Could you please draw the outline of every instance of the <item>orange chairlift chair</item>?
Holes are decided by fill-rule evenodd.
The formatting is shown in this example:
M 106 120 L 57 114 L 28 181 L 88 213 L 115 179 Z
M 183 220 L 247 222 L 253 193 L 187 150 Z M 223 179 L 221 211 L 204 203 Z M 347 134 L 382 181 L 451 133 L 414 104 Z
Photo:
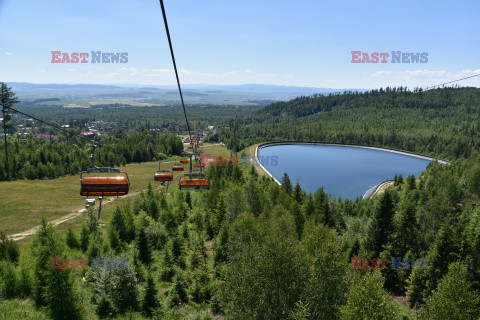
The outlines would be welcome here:
M 172 171 L 184 171 L 184 168 L 182 163 L 174 163 L 172 166 Z
M 165 170 L 161 170 L 160 168 L 161 160 L 159 160 L 159 167 L 158 171 L 154 173 L 154 181 L 161 182 L 166 182 L 173 181 L 173 174 L 171 171 Z
M 209 180 L 207 179 L 205 174 L 204 173 L 196 172 L 192 172 L 190 173 L 185 174 L 180 178 L 179 185 L 179 189 L 182 190 L 209 190 L 210 186 Z
M 91 159 L 93 168 L 88 169 L 80 173 L 81 190 L 80 192 L 81 196 L 97 196 L 101 197 L 108 196 L 118 196 L 116 197 L 127 195 L 129 191 L 130 183 L 127 173 L 120 171 L 120 169 L 104 167 L 97 167 L 94 162 L 94 157 L 96 145 L 94 145 L 92 154 L 91 155 Z M 92 174 L 95 173 L 119 173 L 125 176 L 92 176 L 84 177 L 84 174 Z

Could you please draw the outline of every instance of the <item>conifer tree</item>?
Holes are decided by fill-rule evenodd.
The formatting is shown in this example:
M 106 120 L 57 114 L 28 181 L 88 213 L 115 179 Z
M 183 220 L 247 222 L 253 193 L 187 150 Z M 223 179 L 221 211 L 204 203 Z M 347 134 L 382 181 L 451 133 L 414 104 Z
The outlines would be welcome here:
M 139 258 L 141 262 L 145 264 L 149 264 L 151 262 L 152 258 L 152 254 L 150 245 L 146 236 L 145 227 L 141 227 L 138 233 L 137 239 L 136 242 L 136 246 L 139 253 Z
M 0 106 L 2 107 L 4 136 L 5 153 L 6 173 L 7 179 L 10 175 L 10 162 L 8 150 L 7 130 L 11 128 L 12 125 L 9 122 L 11 118 L 9 109 L 15 104 L 19 102 L 19 101 L 14 92 L 4 82 L 0 82 Z
M 296 201 L 300 204 L 304 203 L 303 202 L 303 196 L 301 187 L 299 183 L 299 181 L 297 178 L 297 182 L 294 188 L 294 197 Z
M 459 262 L 454 262 L 449 266 L 449 270 L 443 279 L 439 282 L 437 290 L 428 298 L 424 308 L 420 314 L 420 319 L 438 319 L 461 320 L 477 320 L 480 316 L 480 310 L 479 305 L 480 301 L 480 297 L 477 292 L 471 290 L 470 284 L 467 280 L 467 268 Z
M 331 216 L 331 212 L 328 197 L 323 188 L 318 188 L 314 195 L 315 216 L 315 220 L 324 224 L 330 227 L 334 227 L 334 223 Z
M 404 257 L 407 252 L 410 251 L 413 253 L 417 252 L 417 242 L 418 230 L 416 218 L 415 213 L 415 208 L 413 204 L 409 204 L 400 211 L 400 216 L 396 227 L 395 240 L 396 252 L 400 257 Z
M 192 210 L 192 201 L 190 191 L 187 191 L 185 201 L 187 204 L 190 210 L 191 208 Z
M 160 304 L 157 297 L 157 290 L 152 276 L 150 274 L 148 277 L 142 303 L 142 310 L 145 316 L 150 317 L 151 317 L 153 313 L 156 309 L 160 307 Z
M 290 179 L 287 173 L 285 172 L 282 178 L 281 183 L 282 190 L 284 190 L 287 194 L 291 194 L 292 192 L 292 184 Z
M 394 213 L 392 200 L 389 192 L 385 192 L 381 197 L 372 219 L 371 224 L 368 230 L 368 234 L 365 243 L 365 248 L 369 253 L 371 257 L 379 257 L 380 252 L 383 251 L 383 246 L 388 244 L 390 242 L 393 229 L 393 217 Z
M 391 302 L 388 294 L 383 288 L 384 279 L 379 271 L 370 272 L 362 270 L 352 270 L 355 271 L 350 283 L 349 289 L 347 295 L 347 303 L 341 307 L 339 320 L 355 320 L 359 319 L 380 320 L 397 320 L 398 318 L 393 302 Z
M 305 218 L 308 219 L 314 215 L 315 211 L 315 206 L 313 198 L 311 194 L 310 194 L 308 195 L 307 195 L 303 205 L 303 210 Z

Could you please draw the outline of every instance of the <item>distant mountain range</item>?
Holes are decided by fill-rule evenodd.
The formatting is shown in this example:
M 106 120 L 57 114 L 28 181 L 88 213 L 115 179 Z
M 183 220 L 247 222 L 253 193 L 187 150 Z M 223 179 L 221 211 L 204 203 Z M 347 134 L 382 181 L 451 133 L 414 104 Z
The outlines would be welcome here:
M 102 103 L 108 103 L 112 101 L 123 103 L 164 104 L 179 103 L 176 85 L 155 86 L 151 85 L 126 84 L 116 85 L 82 84 L 38 84 L 18 82 L 9 82 L 8 84 L 21 100 L 27 101 L 56 98 L 70 102 L 81 100 L 89 104 Z M 192 104 L 206 104 L 210 103 L 217 104 L 264 105 L 275 101 L 288 100 L 300 96 L 341 92 L 348 90 L 366 91 L 362 89 L 340 89 L 270 85 L 256 84 L 232 85 L 207 85 L 203 84 L 193 85 L 182 85 L 186 102 Z

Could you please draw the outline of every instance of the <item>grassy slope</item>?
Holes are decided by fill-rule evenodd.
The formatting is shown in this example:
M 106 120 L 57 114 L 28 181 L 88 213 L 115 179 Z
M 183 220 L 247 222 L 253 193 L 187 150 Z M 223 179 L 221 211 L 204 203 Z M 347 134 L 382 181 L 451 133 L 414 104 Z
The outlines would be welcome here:
M 52 221 L 83 208 L 85 201 L 85 197 L 81 197 L 79 193 L 80 189 L 79 176 L 75 175 L 49 180 L 28 180 L 4 182 L 0 182 L 0 230 L 8 235 L 25 231 L 37 225 L 40 217 L 46 216 L 48 221 Z M 131 164 L 121 168 L 128 173 L 131 183 L 130 193 L 134 194 L 146 189 L 149 182 L 153 182 L 153 174 L 158 168 L 158 162 L 149 162 L 140 164 Z M 117 199 L 103 206 L 101 222 L 108 221 L 111 214 L 110 210 L 117 205 L 129 200 L 129 197 Z M 211 145 L 206 144 L 203 152 L 217 156 L 229 155 L 228 150 L 217 145 Z M 75 218 L 56 227 L 60 231 L 80 225 L 82 221 L 82 216 Z M 169 185 L 175 189 L 178 179 L 182 173 L 174 173 L 174 182 Z M 161 169 L 170 169 L 173 163 L 165 163 Z

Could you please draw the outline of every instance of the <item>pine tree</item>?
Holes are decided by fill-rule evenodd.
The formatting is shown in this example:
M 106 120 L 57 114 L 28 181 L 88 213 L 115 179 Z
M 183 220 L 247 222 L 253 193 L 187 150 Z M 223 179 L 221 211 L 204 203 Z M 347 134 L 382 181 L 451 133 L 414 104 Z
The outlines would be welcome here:
M 416 185 L 415 176 L 412 174 L 408 176 L 406 180 L 406 192 L 408 192 L 412 190 L 416 189 Z
M 299 181 L 297 178 L 297 182 L 294 188 L 294 197 L 296 201 L 300 204 L 304 203 L 303 202 L 303 197 L 302 190 L 299 183 Z
M 143 299 L 142 306 L 142 310 L 145 316 L 150 317 L 151 317 L 153 313 L 156 309 L 160 307 L 160 304 L 157 297 L 157 290 L 152 276 L 150 274 L 147 279 L 147 282 Z
M 409 301 L 410 308 L 415 308 L 424 303 L 424 298 L 425 294 L 424 293 L 426 289 L 426 285 L 427 275 L 426 270 L 425 270 L 418 267 L 414 268 L 406 282 L 407 282 L 407 288 L 406 295 Z
M 369 253 L 371 257 L 379 257 L 380 252 L 383 251 L 383 246 L 388 244 L 391 239 L 391 234 L 393 230 L 393 217 L 394 213 L 393 208 L 393 203 L 389 192 L 385 192 L 380 199 L 378 206 L 376 208 L 368 233 L 365 243 L 365 248 Z
M 10 113 L 10 109 L 15 104 L 19 102 L 19 101 L 14 92 L 4 82 L 0 82 L 0 106 L 2 107 L 4 136 L 5 153 L 6 171 L 6 178 L 10 177 L 10 160 L 8 152 L 7 130 L 11 128 L 12 125 L 9 122 L 11 118 Z
M 310 194 L 308 195 L 307 195 L 303 205 L 303 210 L 305 218 L 307 219 L 314 215 L 315 211 L 315 204 L 313 198 L 311 194 Z
M 112 221 L 111 219 L 111 224 L 114 226 L 118 233 L 121 240 L 123 241 L 127 241 L 127 228 L 125 224 L 124 217 L 124 216 L 120 208 L 117 206 L 113 214 Z
M 410 251 L 413 253 L 417 252 L 417 243 L 418 231 L 417 222 L 415 214 L 415 208 L 413 204 L 409 204 L 400 211 L 400 216 L 396 228 L 395 240 L 395 244 L 397 249 L 396 252 L 400 257 L 404 257 L 407 252 Z
M 192 210 L 192 201 L 190 191 L 187 191 L 185 201 L 187 204 L 190 210 L 191 208 Z
M 329 200 L 327 194 L 325 193 L 323 188 L 318 188 L 314 195 L 315 216 L 315 220 L 324 224 L 330 227 L 334 227 L 334 223 L 331 216 L 331 212 L 329 204 Z
M 461 320 L 477 320 L 480 316 L 480 307 L 479 309 L 480 298 L 477 292 L 471 290 L 469 282 L 467 280 L 467 270 L 465 266 L 458 262 L 454 262 L 449 267 L 449 271 L 439 283 L 437 289 L 427 301 L 420 315 L 420 319 L 438 319 Z
M 158 202 L 157 201 L 154 197 L 146 197 L 148 198 L 147 203 L 147 214 L 151 216 L 155 221 L 157 221 L 160 215 L 160 211 Z
M 80 247 L 80 244 L 78 239 L 76 235 L 70 227 L 67 232 L 66 239 L 66 243 L 68 247 L 72 249 L 76 249 Z
M 86 224 L 85 223 L 82 227 L 80 237 L 80 247 L 84 253 L 85 252 L 86 252 L 88 248 L 89 240 L 90 233 L 88 228 Z
M 441 228 L 428 254 L 427 283 L 427 294 L 431 293 L 437 286 L 438 281 L 447 273 L 449 264 L 458 258 L 459 247 L 453 230 L 450 221 L 446 221 L 444 225 Z
M 399 318 L 395 311 L 395 307 L 394 303 L 390 301 L 388 293 L 383 288 L 383 284 L 384 280 L 379 271 L 370 272 L 362 270 L 353 270 L 361 272 L 354 272 L 347 295 L 347 302 L 340 310 L 340 320 L 354 320 L 358 319 L 381 320 L 395 320 Z
M 150 263 L 152 259 L 152 255 L 151 248 L 148 242 L 148 240 L 146 236 L 145 227 L 141 227 L 139 231 L 136 242 L 136 246 L 139 253 L 139 258 L 141 262 L 145 264 L 149 264 Z
M 108 236 L 110 244 L 111 249 L 115 251 L 116 252 L 120 251 L 121 245 L 121 243 L 118 232 L 112 224 L 110 224 L 108 228 Z
M 480 193 L 480 164 L 476 163 L 470 170 L 468 174 L 468 185 L 470 190 L 475 197 L 477 197 Z
M 20 254 L 20 250 L 18 244 L 12 239 L 8 239 L 6 235 L 2 232 L 0 232 L 0 260 L 7 260 L 14 263 L 18 263 L 18 261 Z
M 299 239 L 301 239 L 305 222 L 305 218 L 302 211 L 300 204 L 298 202 L 294 202 L 291 207 L 290 210 L 294 218 L 295 222 L 296 231 Z
M 34 287 L 35 293 L 35 300 L 38 305 L 47 306 L 50 314 L 53 319 L 81 319 L 82 315 L 76 301 L 76 297 L 70 270 L 66 269 L 53 269 L 51 261 L 52 257 L 62 257 L 64 248 L 52 226 L 47 224 L 46 218 L 42 218 L 40 227 L 33 244 L 33 250 L 36 262 Z
M 174 277 L 172 287 L 169 293 L 169 303 L 170 307 L 171 307 L 184 303 L 188 302 L 187 283 L 187 282 L 184 275 L 182 271 L 177 271 Z
M 260 190 L 257 186 L 256 184 L 257 183 L 252 180 L 250 180 L 245 187 L 244 192 L 244 196 L 245 202 L 247 206 L 248 212 L 252 214 L 256 217 L 258 217 L 262 211 L 262 205 L 260 195 Z
M 114 316 L 115 314 L 115 309 L 111 300 L 110 300 L 104 293 L 99 300 L 96 310 L 96 312 L 100 319 L 108 318 Z
M 351 258 L 358 255 L 360 250 L 360 242 L 358 238 L 359 237 L 355 237 L 353 242 L 348 251 L 348 258 L 350 262 L 351 260 Z
M 291 194 L 292 192 L 292 184 L 290 179 L 287 173 L 285 172 L 282 178 L 281 184 L 282 190 L 284 190 L 287 194 Z
M 227 249 L 229 234 L 229 229 L 227 224 L 223 224 L 215 243 L 214 248 L 214 264 L 217 265 L 219 264 L 227 261 L 228 253 L 228 247 Z

